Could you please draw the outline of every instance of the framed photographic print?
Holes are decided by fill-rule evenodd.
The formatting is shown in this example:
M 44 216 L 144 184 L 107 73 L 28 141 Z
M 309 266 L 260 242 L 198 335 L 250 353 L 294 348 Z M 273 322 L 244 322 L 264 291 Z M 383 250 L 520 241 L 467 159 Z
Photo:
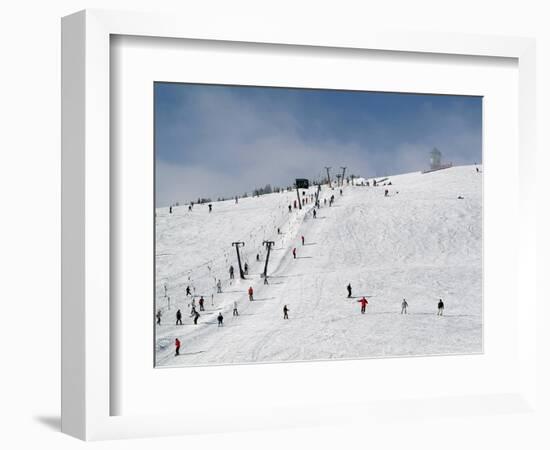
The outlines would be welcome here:
M 264 30 L 259 26 L 205 28 L 186 17 L 86 10 L 63 19 L 63 367 L 62 427 L 64 432 L 87 440 L 334 423 L 396 417 L 395 404 L 399 401 L 401 414 L 425 414 L 425 401 L 436 401 L 438 415 L 494 414 L 506 409 L 520 413 L 529 409 L 535 394 L 534 309 L 534 206 L 528 192 L 533 188 L 527 175 L 534 162 L 534 42 L 528 39 L 442 34 L 403 34 L 382 31 L 338 33 Z
M 280 362 L 390 356 L 482 353 L 482 97 L 321 89 L 214 85 L 156 82 L 154 87 L 155 117 L 155 364 L 159 367 L 240 363 Z M 433 146 L 445 143 L 445 154 Z

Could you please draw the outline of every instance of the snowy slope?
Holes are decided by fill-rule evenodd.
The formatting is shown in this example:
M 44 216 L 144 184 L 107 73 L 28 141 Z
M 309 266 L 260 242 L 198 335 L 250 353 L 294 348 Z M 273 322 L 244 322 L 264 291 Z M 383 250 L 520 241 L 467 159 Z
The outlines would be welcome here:
M 162 324 L 156 327 L 157 365 L 192 365 L 432 354 L 482 352 L 482 176 L 470 165 L 426 174 L 414 173 L 389 177 L 392 186 L 344 186 L 342 195 L 324 185 L 321 194 L 321 208 L 313 220 L 310 201 L 301 211 L 288 212 L 288 204 L 296 198 L 296 193 L 278 193 L 260 197 L 213 203 L 213 213 L 204 205 L 196 206 L 191 213 L 184 207 L 175 208 L 171 216 L 165 208 L 157 210 L 156 284 L 157 308 L 163 311 Z M 236 253 L 230 242 L 239 240 L 246 242 L 244 258 L 251 268 L 247 279 L 230 282 L 227 270 L 231 263 L 237 270 Z M 187 284 L 199 295 L 204 295 L 206 307 L 196 327 L 189 316 L 191 297 L 184 296 Z M 270 285 L 265 286 L 259 275 L 263 269 L 265 251 L 260 247 L 264 238 L 276 241 L 269 265 Z M 358 296 L 367 295 L 369 302 L 366 314 L 361 316 Z M 175 336 L 182 341 L 181 355 L 175 358 L 173 344 Z M 436 316 L 438 298 L 445 301 L 444 317 Z M 175 314 L 178 308 L 182 310 L 184 326 L 175 326 Z M 222 279 L 224 292 L 216 295 L 214 284 L 217 277 Z M 400 315 L 402 298 L 409 302 L 409 315 Z M 323 206 L 323 200 L 333 194 L 337 197 L 333 207 Z M 225 318 L 223 329 L 216 325 L 216 315 L 221 311 Z M 255 300 L 249 303 L 246 292 L 249 286 L 254 286 Z M 290 309 L 290 320 L 283 320 L 282 308 L 286 303 Z M 232 318 L 233 301 L 238 301 L 239 317 Z M 347 299 L 347 283 L 353 286 L 353 298 Z M 290 254 L 293 247 L 297 248 L 297 260 Z M 255 256 L 259 251 L 262 260 L 256 263 Z M 164 295 L 165 282 L 170 303 Z M 306 245 L 302 247 L 300 238 L 303 234 Z

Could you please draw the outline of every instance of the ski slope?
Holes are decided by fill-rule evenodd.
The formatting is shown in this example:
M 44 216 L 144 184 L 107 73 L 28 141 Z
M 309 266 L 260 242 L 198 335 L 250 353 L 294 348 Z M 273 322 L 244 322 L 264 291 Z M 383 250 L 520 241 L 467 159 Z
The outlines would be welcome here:
M 175 207 L 171 216 L 166 208 L 158 208 L 156 222 L 156 308 L 162 311 L 161 325 L 156 327 L 156 362 L 158 366 L 178 366 L 393 356 L 474 353 L 482 352 L 482 175 L 472 166 L 462 166 L 426 174 L 414 173 L 388 177 L 392 186 L 343 186 L 343 193 L 324 185 L 320 193 L 321 207 L 313 219 L 311 202 L 289 213 L 287 205 L 296 199 L 296 192 L 275 193 L 258 197 L 213 203 L 213 211 L 209 214 L 207 205 L 196 205 L 191 213 L 186 206 Z M 204 295 L 205 309 L 195 326 L 189 314 L 192 297 L 184 294 L 188 284 L 197 297 Z M 235 249 L 230 244 L 236 241 L 245 241 L 242 257 L 250 265 L 247 280 L 239 280 Z M 264 268 L 265 250 L 261 243 L 266 239 L 275 241 L 268 268 L 269 285 L 264 285 L 260 275 Z M 366 314 L 362 315 L 357 300 L 365 294 L 369 302 Z M 439 297 L 446 303 L 443 317 L 436 315 Z M 174 356 L 174 340 L 177 336 L 182 343 L 179 356 Z M 408 299 L 408 315 L 400 315 L 402 298 Z M 177 308 L 183 314 L 183 326 L 175 326 Z M 215 279 L 222 279 L 223 293 L 216 294 Z M 235 268 L 236 280 L 229 280 L 228 268 L 231 263 Z M 253 285 L 255 301 L 250 302 L 245 291 Z M 225 325 L 218 328 L 216 318 L 221 310 Z M 336 196 L 333 206 L 323 205 L 330 195 Z M 235 300 L 238 305 L 239 317 L 231 316 Z M 283 320 L 283 307 L 289 306 L 289 320 Z M 353 296 L 347 299 L 347 283 L 352 284 Z M 298 250 L 296 260 L 291 254 L 294 247 Z

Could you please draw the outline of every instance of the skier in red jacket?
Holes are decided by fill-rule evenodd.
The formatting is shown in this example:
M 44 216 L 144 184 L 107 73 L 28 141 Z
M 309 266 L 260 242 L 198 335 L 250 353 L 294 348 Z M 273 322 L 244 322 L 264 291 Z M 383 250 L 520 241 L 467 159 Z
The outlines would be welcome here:
M 249 300 L 252 301 L 253 301 L 253 289 L 251 285 L 248 290 Z
M 175 356 L 179 356 L 179 352 L 181 344 L 181 343 L 177 337 L 175 340 Z
M 363 315 L 366 311 L 366 306 L 368 305 L 368 301 L 364 296 L 359 300 L 357 302 L 361 303 L 361 312 Z

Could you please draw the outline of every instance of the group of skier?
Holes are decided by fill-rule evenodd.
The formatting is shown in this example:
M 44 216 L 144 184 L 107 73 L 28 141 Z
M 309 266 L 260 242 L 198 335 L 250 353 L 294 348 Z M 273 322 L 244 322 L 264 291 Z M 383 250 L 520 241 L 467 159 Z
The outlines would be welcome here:
M 292 251 L 293 259 L 297 259 L 297 248 L 295 247 L 293 247 Z M 305 246 L 305 238 L 302 234 L 301 238 L 301 242 L 302 246 Z
M 193 323 L 197 326 L 200 315 L 196 308 L 194 292 L 194 287 L 192 292 L 190 284 L 185 289 L 186 296 L 191 296 L 192 300 L 189 306 L 191 307 L 190 315 L 193 319 Z M 183 325 L 181 308 L 176 311 L 176 326 Z M 155 315 L 157 325 L 161 325 L 163 313 L 159 308 Z M 179 338 L 175 338 L 175 352 L 178 356 L 181 346 L 181 342 Z M 218 295 L 222 293 L 222 286 L 221 279 L 218 279 L 215 284 Z M 204 297 L 201 295 L 198 301 L 199 309 L 202 313 L 204 310 Z M 220 311 L 217 317 L 218 328 L 223 326 L 223 315 Z M 229 268 L 229 276 L 230 280 L 235 279 L 234 268 L 231 264 Z M 167 300 L 169 310 L 170 304 L 170 298 L 167 294 L 167 286 L 165 282 L 164 287 L 164 296 Z M 236 318 L 239 314 L 236 300 L 233 305 L 233 316 Z M 253 301 L 253 289 L 251 285 L 248 291 L 249 301 Z M 284 318 L 288 320 L 288 310 L 285 304 L 284 311 Z M 248 274 L 248 263 L 245 261 L 244 270 L 244 275 Z M 193 210 L 194 202 L 191 202 L 188 207 L 189 212 Z M 173 214 L 173 205 L 169 205 L 169 215 Z M 212 204 L 208 203 L 208 210 L 210 214 L 212 211 Z M 268 284 L 268 279 L 264 276 L 264 284 Z M 255 257 L 257 261 L 261 260 L 258 253 Z M 238 198 L 236 195 L 234 203 L 238 204 Z M 293 209 L 289 204 L 289 212 Z M 295 202 L 294 206 L 296 209 L 297 205 Z M 280 234 L 280 227 L 277 232 Z
M 360 310 L 361 314 L 365 314 L 367 306 L 369 303 L 365 295 L 356 302 L 360 303 L 361 308 Z M 437 315 L 442 317 L 444 309 L 444 302 L 440 298 L 437 305 Z M 401 303 L 401 314 L 408 314 L 408 303 L 404 297 Z M 190 317 L 194 317 L 195 326 L 200 315 L 193 305 Z M 288 312 L 291 311 L 286 303 L 283 307 L 283 320 L 288 320 L 289 318 Z M 179 308 L 176 313 L 176 325 L 183 325 L 182 320 L 182 314 Z M 181 345 L 181 341 L 177 338 L 175 340 L 175 355 L 178 356 Z M 218 327 L 223 327 L 223 315 L 220 311 L 217 317 Z M 237 303 L 236 300 L 233 304 L 233 316 L 235 317 L 239 316 Z M 249 300 L 254 301 L 253 295 L 254 291 L 251 285 L 248 290 Z M 159 309 L 157 315 L 157 324 L 160 325 L 162 313 Z M 350 283 L 347 287 L 348 293 L 348 298 L 351 297 L 352 288 Z
M 364 295 L 360 300 L 356 301 L 361 304 L 361 313 L 364 314 L 366 313 L 366 308 L 369 302 L 368 301 Z M 444 309 L 444 304 L 441 298 L 438 302 L 437 305 L 437 315 L 442 317 Z M 404 298 L 401 303 L 401 314 L 407 314 L 408 312 L 408 302 Z
M 200 315 L 195 306 L 194 294 L 191 291 L 191 287 L 187 285 L 186 292 L 186 296 L 193 296 L 190 318 L 192 316 L 194 324 L 197 324 Z M 315 205 L 312 209 L 312 215 L 314 219 L 317 217 L 317 210 L 321 205 L 320 200 L 312 194 L 306 197 L 304 191 L 303 204 L 315 201 Z M 360 310 L 361 314 L 366 314 L 369 303 L 367 296 L 362 296 L 356 302 L 360 304 Z M 439 299 L 437 305 L 437 316 L 443 316 L 445 306 L 443 300 Z M 404 297 L 401 302 L 401 315 L 407 315 L 409 304 Z M 182 313 L 179 308 L 176 313 L 176 325 L 183 325 L 182 318 Z M 286 303 L 283 307 L 283 320 L 288 320 L 290 309 Z M 237 301 L 233 301 L 232 317 L 238 317 L 239 314 Z M 220 311 L 217 316 L 217 327 L 223 327 L 224 316 Z M 249 302 L 254 301 L 254 289 L 250 285 L 247 291 Z M 180 338 L 175 338 L 175 354 L 179 355 L 181 344 Z M 329 206 L 332 206 L 335 201 L 335 195 L 323 199 L 325 207 L 328 199 Z M 232 264 L 229 268 L 229 280 L 235 279 L 235 270 Z M 295 200 L 288 205 L 289 213 L 298 207 L 297 201 Z M 346 287 L 347 293 L 347 298 L 352 298 L 352 287 L 350 282 Z M 198 302 L 200 311 L 204 312 L 204 299 L 201 295 Z M 217 293 L 222 293 L 222 284 L 219 278 L 215 285 L 217 289 Z M 161 325 L 162 311 L 159 309 L 156 315 L 158 325 Z M 297 247 L 292 247 L 292 253 L 293 259 L 297 259 Z M 245 261 L 243 273 L 247 275 L 249 270 L 248 263 Z M 300 237 L 301 245 L 305 246 L 305 238 L 302 234 Z M 265 285 L 269 284 L 267 275 L 262 276 Z M 385 188 L 384 193 L 385 198 L 389 196 L 389 190 Z M 277 226 L 277 234 L 281 236 L 281 229 Z M 385 186 L 392 186 L 391 182 L 382 184 Z M 212 212 L 212 205 L 208 204 L 209 212 Z M 372 185 L 377 187 L 377 181 L 373 180 Z M 259 252 L 256 256 L 256 261 L 260 261 Z M 235 203 L 238 203 L 238 197 L 235 197 Z M 341 188 L 339 192 L 342 197 L 343 193 Z M 165 298 L 167 289 L 164 285 Z M 170 214 L 172 214 L 172 206 L 170 206 Z M 191 210 L 193 205 L 191 204 L 189 208 Z
M 361 305 L 361 314 L 365 314 L 369 303 L 366 296 L 362 296 L 357 302 Z M 190 317 L 194 317 L 194 322 L 196 325 L 200 316 L 195 307 L 195 302 L 193 298 L 191 313 Z M 401 303 L 401 314 L 406 314 L 409 306 L 405 298 Z M 437 316 L 443 315 L 444 305 L 443 301 L 439 298 Z M 176 325 L 182 325 L 182 311 L 178 309 L 176 316 Z M 254 290 L 251 285 L 247 290 L 249 301 L 254 301 Z M 289 320 L 288 314 L 290 310 L 286 304 L 283 307 L 283 320 Z M 223 327 L 223 316 L 220 311 L 217 317 L 218 327 Z M 233 305 L 233 316 L 238 318 L 239 314 L 236 300 Z M 235 271 L 232 264 L 229 268 L 229 279 L 233 281 Z M 352 287 L 350 282 L 346 287 L 348 295 L 348 299 L 352 297 Z M 179 355 L 179 351 L 181 343 L 177 337 L 175 341 L 176 351 L 176 355 Z M 200 311 L 204 311 L 204 298 L 201 296 L 199 300 L 199 305 Z M 222 289 L 221 280 L 218 279 L 216 285 L 218 293 L 222 293 Z M 334 194 L 329 197 L 329 206 L 332 206 L 335 200 Z M 290 213 L 292 210 L 292 206 L 297 209 L 297 204 L 295 200 L 293 204 L 287 205 Z M 157 311 L 157 324 L 161 324 L 161 311 Z M 293 258 L 297 259 L 297 248 L 293 247 L 292 252 Z M 186 287 L 186 295 L 192 296 L 190 285 Z M 245 262 L 244 273 L 248 275 L 248 263 Z M 305 238 L 302 234 L 300 238 L 303 247 L 305 244 Z M 316 208 L 313 208 L 313 218 L 316 218 Z M 264 276 L 264 284 L 269 284 L 267 280 L 267 276 Z M 316 201 L 316 207 L 320 206 L 319 201 Z M 324 204 L 326 205 L 328 199 L 324 198 Z M 277 228 L 277 233 L 281 234 L 280 228 Z M 385 197 L 389 193 L 386 188 Z M 340 195 L 344 194 L 340 188 Z M 256 258 L 259 262 L 259 253 Z M 209 211 L 211 211 L 211 205 L 209 205 Z M 165 286 L 165 297 L 166 295 L 166 284 Z M 376 186 L 376 182 L 372 183 Z
M 359 300 L 356 301 L 361 304 L 361 314 L 365 314 L 368 303 L 369 303 L 365 295 Z M 442 317 L 444 309 L 444 302 L 440 298 L 437 304 L 437 315 Z M 401 314 L 407 314 L 407 310 L 409 305 L 404 297 L 401 303 Z M 347 293 L 348 293 L 347 298 L 352 298 L 352 287 L 350 282 L 346 287 Z
M 194 324 L 196 325 L 200 316 L 199 312 L 196 309 L 194 296 L 191 291 L 191 286 L 186 286 L 186 296 L 192 296 L 190 317 L 193 317 Z M 176 325 L 183 325 L 182 317 L 182 313 L 179 308 L 176 313 Z M 181 346 L 181 342 L 179 338 L 175 338 L 175 355 L 178 356 Z M 289 307 L 285 304 L 283 307 L 283 320 L 289 320 Z M 254 290 L 252 286 L 249 286 L 248 290 L 247 290 L 249 301 L 254 301 Z M 217 323 L 218 327 L 223 327 L 223 315 L 220 311 L 217 317 Z M 237 300 L 233 304 L 233 317 L 239 317 Z M 235 278 L 235 270 L 232 264 L 229 268 L 229 279 L 232 280 Z M 218 279 L 216 283 L 217 293 L 222 293 L 222 286 L 221 279 Z M 204 311 L 204 299 L 202 295 L 199 299 L 199 307 L 200 311 Z M 162 311 L 159 309 L 157 313 L 157 325 L 161 324 Z M 244 269 L 244 274 L 248 274 L 248 263 L 245 262 Z M 302 234 L 301 239 L 302 246 L 305 246 L 305 238 Z M 264 275 L 264 284 L 268 284 L 268 277 Z M 164 287 L 165 297 L 167 292 L 167 287 L 165 283 Z M 293 249 L 294 258 L 296 258 L 296 248 Z M 279 227 L 277 230 L 278 234 L 281 234 Z M 259 253 L 256 258 L 259 262 Z M 289 205 L 289 210 L 291 210 L 291 205 Z M 316 214 L 314 210 L 314 218 Z
M 192 306 L 190 315 L 193 319 L 194 324 L 197 325 L 200 314 L 196 309 L 195 306 Z M 182 318 L 182 313 L 180 308 L 176 312 L 176 325 L 183 325 Z M 162 315 L 162 311 L 163 310 L 159 309 L 156 314 L 156 324 L 160 326 L 163 313 Z M 201 309 L 202 312 L 205 309 Z

